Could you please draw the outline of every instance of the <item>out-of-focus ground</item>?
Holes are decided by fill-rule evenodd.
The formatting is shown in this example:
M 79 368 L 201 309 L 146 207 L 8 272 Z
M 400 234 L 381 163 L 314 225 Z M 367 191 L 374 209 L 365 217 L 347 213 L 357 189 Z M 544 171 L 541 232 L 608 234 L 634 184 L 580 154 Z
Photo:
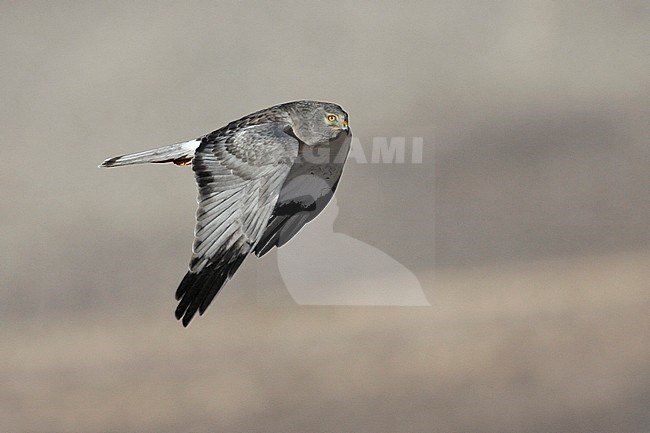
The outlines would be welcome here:
M 243 6 L 237 3 L 83 2 L 0 2 L 0 168 L 0 431 L 138 431 L 427 432 L 650 431 L 650 90 L 649 5 L 639 2 L 436 2 L 432 3 L 328 2 L 309 8 L 287 3 Z M 196 192 L 190 169 L 162 166 L 101 170 L 95 168 L 105 157 L 193 138 L 251 111 L 280 102 L 305 98 L 336 101 L 348 110 L 354 134 L 370 160 L 374 137 L 424 137 L 423 164 L 367 164 L 350 160 L 337 193 L 339 212 L 333 229 L 386 253 L 416 274 L 432 307 L 304 306 L 293 304 L 281 280 L 275 252 L 261 260 L 249 259 L 208 310 L 186 330 L 173 319 L 173 293 L 189 262 Z M 322 280 L 322 290 L 340 290 L 340 284 L 386 284 L 381 275 L 357 275 L 351 265 Z M 333 227 L 317 220 L 309 227 L 327 244 Z

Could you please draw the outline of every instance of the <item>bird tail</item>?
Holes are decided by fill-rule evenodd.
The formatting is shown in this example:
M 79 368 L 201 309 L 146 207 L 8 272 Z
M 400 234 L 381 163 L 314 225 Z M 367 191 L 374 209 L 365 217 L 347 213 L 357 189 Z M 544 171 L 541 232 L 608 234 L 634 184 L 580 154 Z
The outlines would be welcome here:
M 185 165 L 190 163 L 194 155 L 195 150 L 200 145 L 200 140 L 192 140 L 187 142 L 178 143 L 150 150 L 118 156 L 106 160 L 98 167 L 112 167 L 146 163 L 160 163 L 173 162 L 178 165 Z

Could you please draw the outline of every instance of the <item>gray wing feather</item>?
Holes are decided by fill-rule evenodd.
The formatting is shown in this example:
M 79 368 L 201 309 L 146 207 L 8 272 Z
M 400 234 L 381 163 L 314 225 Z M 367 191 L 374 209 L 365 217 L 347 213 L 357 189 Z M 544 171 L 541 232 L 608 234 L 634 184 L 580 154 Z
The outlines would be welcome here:
M 186 326 L 196 312 L 203 313 L 220 288 L 233 274 L 261 237 L 271 216 L 281 188 L 298 153 L 298 140 L 285 132 L 286 125 L 278 122 L 268 123 L 243 127 L 230 134 L 215 137 L 207 136 L 195 154 L 193 168 L 199 187 L 197 221 L 190 269 L 178 288 L 176 295 L 180 302 L 175 314 Z

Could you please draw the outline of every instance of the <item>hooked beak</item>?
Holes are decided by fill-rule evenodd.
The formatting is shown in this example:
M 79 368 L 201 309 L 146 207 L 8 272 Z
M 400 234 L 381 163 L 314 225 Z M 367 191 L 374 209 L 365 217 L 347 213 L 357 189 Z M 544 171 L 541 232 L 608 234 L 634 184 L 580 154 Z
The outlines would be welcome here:
M 345 131 L 349 131 L 348 121 L 347 120 L 343 120 L 342 124 Z

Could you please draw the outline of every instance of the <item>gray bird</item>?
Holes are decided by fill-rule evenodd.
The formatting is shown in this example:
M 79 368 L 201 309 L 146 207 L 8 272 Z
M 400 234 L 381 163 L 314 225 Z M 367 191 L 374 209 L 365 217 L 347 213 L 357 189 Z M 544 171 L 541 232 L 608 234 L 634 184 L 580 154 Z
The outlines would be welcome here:
M 180 301 L 174 314 L 186 327 L 197 312 L 202 315 L 223 285 L 232 277 L 243 261 L 252 252 L 260 257 L 273 248 L 283 246 L 307 223 L 315 218 L 329 202 L 337 187 L 349 149 L 351 138 L 347 113 L 337 104 L 305 100 L 281 104 L 250 114 L 200 138 L 151 150 L 107 159 L 99 167 L 112 167 L 143 163 L 173 163 L 179 165 L 192 165 L 199 191 L 193 252 L 188 271 L 176 291 L 176 299 Z

